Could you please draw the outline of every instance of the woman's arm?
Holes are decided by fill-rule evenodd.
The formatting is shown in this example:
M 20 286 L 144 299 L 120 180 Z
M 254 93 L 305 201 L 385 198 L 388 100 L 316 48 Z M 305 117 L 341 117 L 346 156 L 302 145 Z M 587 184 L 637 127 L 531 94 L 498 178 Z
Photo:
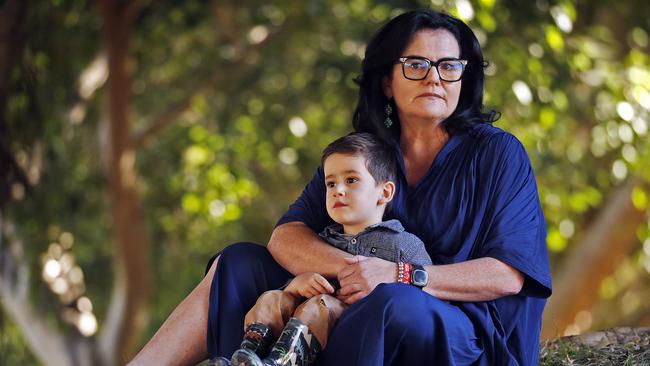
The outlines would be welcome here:
M 487 301 L 519 293 L 524 285 L 524 276 L 517 270 L 511 266 L 499 260 L 489 257 L 485 257 L 458 263 L 445 265 L 434 265 L 425 267 L 429 275 L 428 285 L 422 290 L 440 299 L 454 301 Z
M 350 257 L 350 254 L 340 250 L 322 241 L 311 229 L 301 222 L 290 222 L 276 227 L 272 234 L 267 247 L 275 260 L 283 267 L 290 272 L 295 275 L 307 272 L 316 272 L 327 278 L 335 278 L 338 272 L 347 264 L 343 258 Z
M 429 275 L 428 285 L 422 290 L 442 300 L 455 301 L 487 301 L 510 295 L 517 294 L 523 287 L 524 277 L 519 271 L 499 260 L 493 258 L 486 257 L 453 264 L 424 266 Z M 355 256 L 360 261 L 348 265 L 340 272 L 338 277 L 341 285 L 340 296 L 342 300 L 349 304 L 356 302 L 369 294 L 378 284 L 396 282 L 397 278 L 397 264 L 380 259 Z

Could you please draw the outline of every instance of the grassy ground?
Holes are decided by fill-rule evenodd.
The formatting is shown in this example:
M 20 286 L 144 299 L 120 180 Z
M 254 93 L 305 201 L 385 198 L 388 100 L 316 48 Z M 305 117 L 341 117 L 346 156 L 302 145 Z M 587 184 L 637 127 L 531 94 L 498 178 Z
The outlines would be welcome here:
M 563 337 L 550 341 L 546 341 L 542 344 L 540 358 L 540 366 L 565 365 L 641 365 L 650 366 L 650 328 L 618 328 L 610 330 L 577 336 Z

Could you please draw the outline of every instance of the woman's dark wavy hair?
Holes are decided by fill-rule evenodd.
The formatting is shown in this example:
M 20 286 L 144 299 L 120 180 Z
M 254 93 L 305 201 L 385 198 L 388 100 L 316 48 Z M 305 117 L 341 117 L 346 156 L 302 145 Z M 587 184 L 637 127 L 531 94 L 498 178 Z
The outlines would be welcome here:
M 483 58 L 481 47 L 475 35 L 465 23 L 452 16 L 426 9 L 407 12 L 396 17 L 380 28 L 367 45 L 362 66 L 362 74 L 355 80 L 360 87 L 358 103 L 353 116 L 353 126 L 355 131 L 373 133 L 388 141 L 399 138 L 400 126 L 397 112 L 390 115 L 395 124 L 389 129 L 383 124 L 386 118 L 385 107 L 390 102 L 383 92 L 382 81 L 384 77 L 391 77 L 393 66 L 418 31 L 424 29 L 445 29 L 454 35 L 460 46 L 460 58 L 469 60 L 462 81 L 462 86 L 458 105 L 456 109 L 442 124 L 449 133 L 465 130 L 478 123 L 492 123 L 498 119 L 498 113 L 493 110 L 483 113 L 484 69 L 487 65 Z

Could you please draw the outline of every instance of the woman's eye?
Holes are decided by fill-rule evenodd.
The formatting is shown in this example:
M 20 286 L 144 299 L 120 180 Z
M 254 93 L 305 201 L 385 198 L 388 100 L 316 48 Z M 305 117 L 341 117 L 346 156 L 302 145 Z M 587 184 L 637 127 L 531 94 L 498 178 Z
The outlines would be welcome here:
M 439 68 L 444 70 L 455 71 L 462 70 L 463 68 L 463 63 L 459 61 L 451 60 L 440 63 Z
M 409 67 L 414 70 L 418 70 L 427 69 L 429 68 L 429 64 L 424 61 L 417 60 L 419 61 L 414 61 L 408 62 L 407 61 L 406 66 Z

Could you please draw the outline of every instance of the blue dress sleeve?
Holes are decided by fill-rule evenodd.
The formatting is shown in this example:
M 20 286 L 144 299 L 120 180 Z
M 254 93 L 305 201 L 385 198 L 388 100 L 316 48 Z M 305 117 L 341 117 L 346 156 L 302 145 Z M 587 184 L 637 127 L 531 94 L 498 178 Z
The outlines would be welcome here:
M 306 185 L 303 191 L 293 204 L 291 204 L 288 210 L 279 220 L 276 224 L 276 227 L 285 223 L 299 221 L 305 224 L 316 233 L 321 232 L 325 227 L 334 223 L 328 215 L 325 204 L 325 196 L 326 192 L 324 178 L 324 173 L 321 166 L 316 171 L 310 182 Z
M 491 137 L 486 153 L 482 157 L 481 165 L 486 168 L 481 180 L 484 185 L 485 199 L 487 203 L 484 227 L 487 231 L 484 242 L 478 249 L 477 257 L 492 257 L 513 266 L 525 275 L 525 281 L 520 295 L 546 298 L 551 295 L 551 281 L 548 256 L 546 245 L 546 226 L 539 199 L 534 172 L 524 148 L 514 136 L 504 133 Z

